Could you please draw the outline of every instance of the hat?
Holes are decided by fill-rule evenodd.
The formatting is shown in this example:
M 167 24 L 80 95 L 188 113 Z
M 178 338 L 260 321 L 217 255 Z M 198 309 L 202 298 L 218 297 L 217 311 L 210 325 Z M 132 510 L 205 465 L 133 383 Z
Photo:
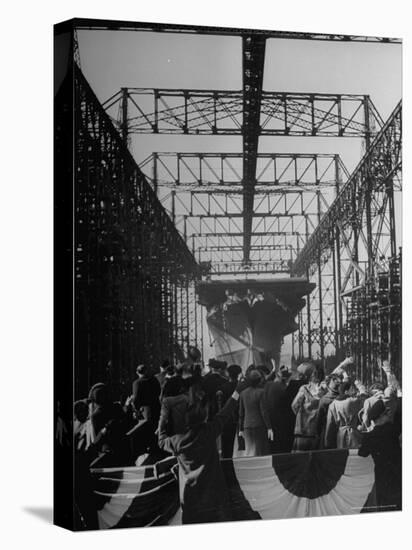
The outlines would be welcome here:
M 210 359 L 208 363 L 209 367 L 212 369 L 218 369 L 220 370 L 225 368 L 226 366 L 226 362 L 219 361 L 215 359 Z
M 297 368 L 297 372 L 305 376 L 309 377 L 314 369 L 314 364 L 310 362 L 302 362 Z

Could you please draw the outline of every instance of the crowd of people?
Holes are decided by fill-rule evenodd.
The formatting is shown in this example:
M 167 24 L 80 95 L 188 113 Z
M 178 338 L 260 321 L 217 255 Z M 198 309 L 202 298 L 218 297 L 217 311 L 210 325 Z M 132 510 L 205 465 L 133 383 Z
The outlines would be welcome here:
M 401 388 L 387 361 L 382 364 L 382 377 L 368 388 L 350 374 L 355 371 L 353 359 L 348 357 L 335 370 L 325 377 L 322 367 L 311 361 L 302 363 L 294 374 L 286 366 L 270 369 L 265 365 L 252 365 L 243 373 L 241 367 L 213 359 L 209 361 L 208 373 L 204 373 L 200 362 L 191 361 L 177 365 L 165 360 L 156 373 L 146 365 L 138 365 L 130 396 L 122 403 L 112 401 L 108 386 L 101 382 L 92 387 L 87 398 L 76 402 L 74 408 L 74 439 L 77 454 L 87 466 L 123 466 L 154 463 L 172 454 L 178 458 L 180 484 L 184 523 L 199 521 L 198 510 L 202 509 L 202 521 L 219 521 L 220 502 L 223 507 L 224 495 L 219 495 L 223 475 L 219 463 L 221 459 L 237 456 L 260 456 L 269 454 L 310 451 L 321 449 L 359 449 L 359 454 L 365 456 L 372 454 L 384 470 L 389 462 L 394 465 L 394 472 L 400 463 L 401 421 Z M 399 483 L 389 479 L 388 483 Z

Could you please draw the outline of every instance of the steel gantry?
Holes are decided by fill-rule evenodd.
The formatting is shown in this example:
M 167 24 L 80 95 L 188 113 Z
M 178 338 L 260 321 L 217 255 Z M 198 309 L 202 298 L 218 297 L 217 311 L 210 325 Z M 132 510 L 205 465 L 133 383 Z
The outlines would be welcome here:
M 238 153 L 218 153 L 155 152 L 139 165 L 175 226 L 188 244 L 206 276 L 290 273 L 310 277 L 317 285 L 299 316 L 299 330 L 294 340 L 297 355 L 318 358 L 324 361 L 326 356 L 354 352 L 359 359 L 359 367 L 364 375 L 372 355 L 360 350 L 366 337 L 378 329 L 380 344 L 372 343 L 374 358 L 396 340 L 396 335 L 382 336 L 389 324 L 380 316 L 379 325 L 371 323 L 371 329 L 360 329 L 354 319 L 367 319 L 365 305 L 358 304 L 376 304 L 377 288 L 396 286 L 400 275 L 395 217 L 397 189 L 399 185 L 400 161 L 389 135 L 393 129 L 393 121 L 384 124 L 369 95 L 273 91 L 262 89 L 266 41 L 272 38 L 361 42 L 401 43 L 399 39 L 209 28 L 169 25 L 117 23 L 117 29 L 162 32 L 218 34 L 238 37 L 241 41 L 242 61 L 242 90 L 123 87 L 103 104 L 126 145 L 131 143 L 132 136 L 146 134 L 196 136 L 241 136 L 243 150 Z M 263 137 L 361 138 L 366 156 L 350 176 L 339 156 L 317 153 L 259 153 L 259 140 Z M 111 28 L 111 21 L 97 27 L 93 21 L 79 20 L 79 28 Z M 386 310 L 397 319 L 395 310 L 391 301 Z M 357 292 L 368 297 L 364 301 L 353 298 Z M 371 305 L 371 311 L 383 310 Z M 384 270 L 389 261 L 393 268 Z
M 219 273 L 218 262 L 236 262 L 237 273 L 242 271 L 244 244 L 244 232 L 241 222 L 243 218 L 242 155 L 238 153 L 187 153 L 183 154 L 165 153 L 155 153 L 140 164 L 158 194 L 159 198 L 199 261 L 210 261 L 213 268 Z M 318 223 L 319 207 L 325 212 L 335 196 L 341 181 L 349 175 L 338 154 L 296 154 L 280 153 L 276 154 L 257 154 L 256 159 L 256 183 L 253 210 L 254 214 L 250 245 L 250 262 L 263 262 L 258 272 L 273 271 L 279 260 L 290 262 L 294 258 Z M 251 266 L 244 267 L 243 271 L 250 273 Z M 278 258 L 280 249 L 283 249 L 282 258 Z M 218 249 L 226 246 L 224 254 Z M 285 262 L 280 271 L 285 272 Z M 215 248 L 209 248 L 212 241 Z
M 100 20 L 81 18 L 74 18 L 72 23 L 76 29 L 83 29 L 99 31 L 105 30 L 126 31 L 134 32 L 139 31 L 167 33 L 218 35 L 240 37 L 247 34 L 261 36 L 267 38 L 285 39 L 316 40 L 335 42 L 354 42 L 387 43 L 401 43 L 401 39 L 393 37 L 378 37 L 357 35 L 316 33 L 273 30 L 265 30 L 238 28 L 233 28 L 210 26 L 198 26 L 178 24 L 171 24 L 144 22 L 137 22 L 110 20 Z
M 303 273 L 318 274 L 321 281 L 325 280 L 321 273 L 327 268 L 331 274 L 333 290 L 336 299 L 334 304 L 338 341 L 337 346 L 356 356 L 360 376 L 371 379 L 379 375 L 378 360 L 389 357 L 400 375 L 401 345 L 401 255 L 399 238 L 401 177 L 402 107 L 400 102 L 379 133 L 371 143 L 364 156 L 341 190 L 298 256 L 293 266 L 293 272 L 298 275 Z
M 78 66 L 74 62 L 74 91 L 75 119 L 74 168 L 76 176 L 74 207 L 76 224 L 74 238 L 75 256 L 76 360 L 75 394 L 79 397 L 86 395 L 92 384 L 104 380 L 110 385 L 113 395 L 121 399 L 129 395 L 137 364 L 141 362 L 156 366 L 165 358 L 179 360 L 185 356 L 188 346 L 200 339 L 195 308 L 195 283 L 200 274 L 200 267 L 175 227 L 87 82 Z M 57 147 L 63 141 L 73 113 L 69 107 L 73 81 L 68 77 L 56 100 L 61 106 L 59 111 L 67 120 L 58 121 L 56 137 Z
M 251 128 L 244 122 L 244 92 L 240 90 L 200 90 L 186 89 L 182 90 L 138 88 L 127 87 L 121 89 L 103 103 L 104 107 L 112 117 L 114 123 L 125 135 L 138 134 L 228 135 L 242 135 Z M 247 92 L 257 91 L 260 102 L 259 116 L 255 118 L 253 130 L 260 136 L 307 136 L 330 137 L 365 137 L 365 110 L 369 111 L 368 131 L 372 133 L 383 123 L 369 95 L 279 92 L 262 91 L 251 86 Z

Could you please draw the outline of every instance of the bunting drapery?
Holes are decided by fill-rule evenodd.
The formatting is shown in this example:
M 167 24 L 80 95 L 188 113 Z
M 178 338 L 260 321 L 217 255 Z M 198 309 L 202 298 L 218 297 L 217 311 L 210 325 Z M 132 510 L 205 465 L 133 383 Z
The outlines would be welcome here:
M 375 462 L 371 456 L 365 457 L 359 456 L 357 450 L 325 450 L 301 453 L 225 459 L 221 461 L 228 497 L 227 521 L 254 519 L 272 519 L 344 515 L 379 510 L 375 497 Z M 133 527 L 181 523 L 178 483 L 173 471 L 177 460 L 172 456 L 154 465 L 128 468 L 105 468 L 92 470 L 99 528 Z M 400 509 L 400 504 L 394 504 L 394 509 Z M 199 514 L 199 524 L 203 520 Z

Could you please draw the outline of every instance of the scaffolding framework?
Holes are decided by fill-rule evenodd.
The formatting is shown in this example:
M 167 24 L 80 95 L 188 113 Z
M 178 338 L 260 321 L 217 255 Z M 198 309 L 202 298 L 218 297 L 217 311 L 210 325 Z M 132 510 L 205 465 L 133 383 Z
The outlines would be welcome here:
M 121 89 L 103 103 L 104 107 L 111 116 L 114 124 L 123 131 L 127 128 L 127 136 L 134 134 L 233 135 L 244 136 L 250 134 L 252 124 L 249 120 L 249 111 L 245 112 L 244 98 L 245 92 L 241 90 L 225 90 L 157 89 L 128 87 Z M 369 95 L 297 93 L 260 90 L 259 85 L 245 83 L 249 91 L 257 95 L 257 100 L 247 99 L 254 107 L 253 134 L 259 136 L 270 136 L 365 137 L 366 133 L 376 134 L 382 124 L 382 120 Z M 369 120 L 365 122 L 365 110 L 367 110 Z M 256 112 L 256 100 L 261 108 Z
M 332 357 L 340 359 L 346 354 L 355 355 L 359 376 L 366 382 L 381 376 L 377 361 L 389 357 L 400 376 L 401 318 L 401 247 L 397 233 L 398 199 L 401 189 L 401 103 L 384 124 L 369 95 L 278 92 L 262 89 L 266 41 L 272 38 L 358 42 L 402 43 L 399 39 L 248 30 L 116 22 L 116 30 L 212 34 L 238 37 L 242 53 L 242 90 L 162 89 L 123 87 L 104 103 L 104 132 L 98 135 L 90 106 L 96 99 L 81 102 L 83 112 L 89 112 L 82 122 L 88 137 L 80 146 L 96 163 L 95 171 L 108 180 L 114 165 L 128 166 L 132 160 L 127 148 L 133 136 L 146 134 L 200 136 L 241 136 L 243 150 L 238 153 L 155 152 L 135 169 L 144 183 L 137 212 L 149 221 L 150 230 L 141 222 L 142 241 L 138 244 L 139 271 L 160 282 L 160 291 L 146 282 L 137 286 L 153 301 L 138 306 L 140 311 L 151 311 L 155 321 L 161 319 L 165 348 L 150 326 L 141 326 L 142 342 L 154 342 L 176 358 L 185 346 L 203 341 L 204 329 L 193 282 L 200 277 L 275 275 L 305 276 L 317 284 L 298 317 L 299 329 L 292 338 L 294 358 L 314 357 L 325 364 Z M 339 155 L 318 153 L 257 153 L 260 137 L 358 138 L 366 151 L 357 168 L 349 175 Z M 113 187 L 94 184 L 95 175 L 80 165 L 79 170 L 93 188 L 95 207 L 87 215 L 114 225 L 128 223 L 129 214 L 122 213 L 115 199 L 108 208 L 105 193 L 116 194 Z M 113 229 L 105 237 L 113 250 L 122 250 L 124 235 Z M 91 20 L 76 20 L 78 29 L 114 28 L 111 21 L 97 25 Z M 147 202 L 161 208 L 160 224 L 142 205 Z M 120 267 L 115 278 L 109 269 L 113 288 L 127 287 L 118 278 L 125 267 Z M 109 152 L 115 129 L 122 144 L 121 150 Z M 109 254 L 99 268 L 105 270 L 118 252 Z M 137 302 L 133 295 L 118 303 Z M 159 226 L 164 223 L 168 237 L 164 236 Z M 175 247 L 183 251 L 181 257 L 173 252 Z M 153 349 L 145 357 L 153 361 Z
M 390 43 L 397 44 L 401 44 L 403 40 L 393 37 L 378 37 L 357 35 L 316 33 L 273 30 L 220 27 L 212 26 L 197 26 L 178 24 L 170 24 L 147 22 L 138 22 L 111 20 L 98 20 L 82 18 L 76 18 L 72 20 L 74 28 L 100 31 L 104 30 L 153 32 L 172 33 L 218 35 L 226 36 L 241 37 L 246 34 L 260 36 L 269 39 L 287 39 L 314 40 L 338 42 L 357 42 L 380 43 L 386 44 Z
M 195 286 L 200 270 L 193 256 L 161 205 L 155 194 L 77 66 L 75 64 L 75 113 L 76 226 L 75 239 L 76 261 L 75 268 L 77 316 L 77 362 L 76 395 L 83 395 L 93 383 L 104 380 L 110 384 L 115 395 L 128 395 L 136 367 L 140 362 L 156 366 L 165 358 L 177 360 L 184 358 L 188 345 L 197 345 L 197 324 L 192 305 Z
M 402 106 L 400 102 L 369 147 L 365 154 L 298 256 L 293 266 L 293 273 L 297 275 L 306 273 L 313 277 L 318 276 L 321 282 L 325 281 L 324 271 L 329 270 L 333 294 L 336 298 L 333 304 L 335 312 L 336 349 L 342 353 L 349 353 L 355 355 L 359 376 L 370 381 L 380 376 L 379 361 L 389 358 L 398 375 L 401 376 L 401 250 L 396 230 L 398 223 L 401 183 L 402 153 Z

